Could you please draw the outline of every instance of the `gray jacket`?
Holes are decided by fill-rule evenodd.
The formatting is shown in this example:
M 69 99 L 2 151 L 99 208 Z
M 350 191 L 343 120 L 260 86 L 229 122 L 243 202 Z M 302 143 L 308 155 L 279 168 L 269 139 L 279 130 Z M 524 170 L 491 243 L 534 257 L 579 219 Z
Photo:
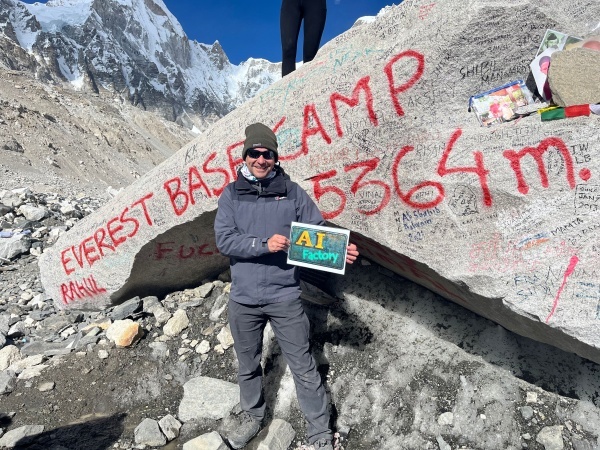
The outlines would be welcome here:
M 217 246 L 222 255 L 230 257 L 232 283 L 230 297 L 233 301 L 244 304 L 257 305 L 285 301 L 298 298 L 300 294 L 298 267 L 287 264 L 287 254 L 283 251 L 272 253 L 268 250 L 267 240 L 274 234 L 289 236 L 292 221 L 324 226 L 325 222 L 318 208 L 305 191 L 297 184 L 291 181 L 288 175 L 279 167 L 274 167 L 278 174 L 270 180 L 261 181 L 253 186 L 239 171 L 237 181 L 228 184 L 218 202 L 218 208 L 214 226 Z

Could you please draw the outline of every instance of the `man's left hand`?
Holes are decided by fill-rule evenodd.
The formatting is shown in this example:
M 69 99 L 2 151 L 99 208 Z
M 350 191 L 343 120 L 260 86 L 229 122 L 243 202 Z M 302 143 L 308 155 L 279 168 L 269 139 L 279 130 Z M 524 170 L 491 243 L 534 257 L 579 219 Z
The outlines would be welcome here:
M 353 264 L 353 263 L 357 258 L 359 254 L 356 244 L 351 243 L 347 246 L 346 263 L 349 264 Z

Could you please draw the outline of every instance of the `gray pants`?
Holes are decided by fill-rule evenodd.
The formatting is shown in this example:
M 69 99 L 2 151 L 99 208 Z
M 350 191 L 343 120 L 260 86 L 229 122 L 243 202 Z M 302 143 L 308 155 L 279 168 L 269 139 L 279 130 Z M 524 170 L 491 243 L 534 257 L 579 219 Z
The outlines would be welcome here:
M 330 415 L 328 409 L 326 392 L 309 349 L 309 336 L 310 326 L 300 299 L 258 306 L 244 305 L 230 300 L 228 314 L 231 331 L 239 364 L 238 381 L 240 389 L 240 403 L 241 409 L 262 420 L 265 414 L 265 405 L 262 388 L 262 375 L 261 358 L 264 327 L 269 321 L 294 378 L 298 401 L 308 423 L 307 432 L 309 444 L 321 438 L 332 439 L 332 432 L 329 426 Z

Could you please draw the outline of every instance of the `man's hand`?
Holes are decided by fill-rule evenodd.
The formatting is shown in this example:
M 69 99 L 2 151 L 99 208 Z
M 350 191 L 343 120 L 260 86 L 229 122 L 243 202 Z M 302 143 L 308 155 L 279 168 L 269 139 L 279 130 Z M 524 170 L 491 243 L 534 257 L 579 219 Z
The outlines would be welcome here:
M 359 254 L 356 244 L 350 243 L 347 247 L 346 263 L 348 264 L 352 264 L 357 258 Z
M 274 234 L 273 236 L 269 238 L 267 242 L 269 251 L 273 253 L 280 251 L 287 251 L 290 245 L 290 241 L 287 237 L 278 234 Z

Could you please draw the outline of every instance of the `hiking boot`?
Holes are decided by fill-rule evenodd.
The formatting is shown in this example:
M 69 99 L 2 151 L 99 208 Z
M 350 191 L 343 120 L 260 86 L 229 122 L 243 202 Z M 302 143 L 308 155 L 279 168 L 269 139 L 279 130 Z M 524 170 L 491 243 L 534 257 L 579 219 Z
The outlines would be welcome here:
M 259 432 L 262 427 L 262 421 L 256 418 L 247 412 L 243 411 L 237 418 L 237 428 L 227 435 L 227 440 L 233 449 L 241 449 Z
M 312 444 L 315 450 L 333 450 L 333 448 L 332 441 L 324 438 L 318 440 Z

